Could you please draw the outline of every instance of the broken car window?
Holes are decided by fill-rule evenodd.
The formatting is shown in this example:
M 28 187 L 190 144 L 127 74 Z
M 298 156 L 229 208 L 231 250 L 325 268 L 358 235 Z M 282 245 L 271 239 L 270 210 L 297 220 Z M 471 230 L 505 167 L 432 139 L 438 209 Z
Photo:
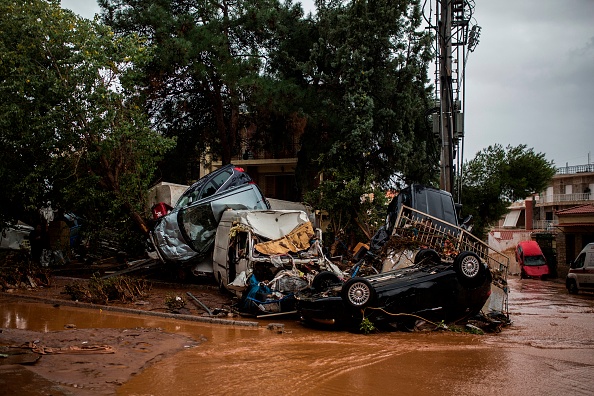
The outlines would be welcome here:
M 209 203 L 203 203 L 205 204 L 189 207 L 180 211 L 180 223 L 183 225 L 182 232 L 186 234 L 186 238 L 191 242 L 191 246 L 197 251 L 200 252 L 206 249 L 212 242 L 218 223 L 214 217 Z

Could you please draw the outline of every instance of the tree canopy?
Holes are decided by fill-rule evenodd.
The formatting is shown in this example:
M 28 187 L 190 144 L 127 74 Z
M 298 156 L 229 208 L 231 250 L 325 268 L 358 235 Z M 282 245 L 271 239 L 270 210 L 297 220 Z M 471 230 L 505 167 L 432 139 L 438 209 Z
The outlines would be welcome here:
M 360 198 L 362 193 L 371 193 L 374 187 L 395 187 L 412 182 L 429 183 L 436 178 L 439 150 L 426 116 L 431 97 L 427 76 L 427 69 L 431 59 L 430 36 L 421 29 L 421 12 L 417 1 L 393 0 L 364 1 L 319 3 L 317 19 L 319 38 L 313 45 L 306 69 L 320 104 L 305 138 L 304 148 L 314 160 L 318 170 L 324 172 L 324 180 L 319 188 L 308 196 L 317 206 L 332 212 L 331 218 L 340 219 L 347 228 L 356 222 L 356 217 L 361 214 Z M 349 191 L 353 193 L 349 198 L 349 204 L 333 205 L 334 197 L 343 196 Z M 359 189 L 344 189 L 356 179 Z
M 51 201 L 52 206 L 76 211 L 91 223 L 116 221 L 133 218 L 143 225 L 146 193 L 159 158 L 172 144 L 171 140 L 165 139 L 150 129 L 148 119 L 134 85 L 135 77 L 151 50 L 138 35 L 116 37 L 107 26 L 78 17 L 68 10 L 61 9 L 59 1 L 34 0 L 26 2 L 5 0 L 0 3 L 0 11 L 5 17 L 0 22 L 0 139 L 5 155 L 0 157 L 0 175 L 3 180 L 1 214 L 3 222 L 15 220 Z M 32 222 L 40 219 L 24 218 Z
M 260 131 L 266 129 L 267 120 L 283 109 L 283 103 L 289 103 L 292 89 L 291 82 L 278 80 L 272 67 L 272 54 L 279 51 L 283 35 L 290 34 L 284 24 L 294 24 L 302 15 L 301 7 L 283 6 L 276 0 L 226 0 L 215 2 L 176 0 L 147 1 L 131 0 L 100 0 L 103 21 L 112 27 L 117 34 L 139 34 L 146 38 L 154 49 L 150 61 L 145 65 L 142 83 L 147 107 L 153 121 L 153 127 L 168 136 L 177 136 L 178 145 L 167 159 L 169 163 L 163 169 L 169 181 L 186 182 L 195 175 L 185 171 L 187 163 L 207 162 L 213 159 L 228 163 L 240 151 L 240 130 L 256 122 Z
M 305 192 L 317 188 L 313 175 L 323 175 L 323 182 L 310 196 L 311 202 L 352 228 L 374 211 L 361 202 L 361 196 L 402 183 L 429 182 L 437 178 L 438 147 L 426 117 L 431 95 L 426 72 L 431 58 L 430 37 L 421 27 L 421 15 L 418 0 L 316 1 L 317 14 L 305 16 L 299 2 L 271 0 L 226 0 L 211 2 L 192 0 L 98 0 L 102 9 L 101 20 L 88 21 L 60 8 L 59 1 L 34 0 L 26 2 L 6 0 L 0 4 L 4 17 L 0 23 L 0 139 L 8 153 L 0 159 L 0 174 L 8 187 L 2 191 L 2 220 L 13 220 L 49 201 L 85 215 L 91 223 L 112 223 L 127 213 L 142 226 L 148 185 L 160 178 L 184 184 L 196 179 L 199 162 L 218 159 L 227 164 L 245 146 L 280 151 L 295 143 L 290 137 L 299 137 L 298 187 Z M 255 131 L 246 144 L 241 130 Z
M 465 214 L 474 216 L 474 233 L 483 238 L 488 226 L 498 221 L 508 210 L 508 206 L 515 201 L 526 198 L 532 194 L 540 192 L 549 184 L 556 171 L 551 161 L 546 160 L 544 153 L 535 153 L 532 149 L 522 144 L 515 147 L 509 145 L 505 148 L 498 144 L 479 151 L 475 158 L 465 163 L 462 170 L 462 199 Z

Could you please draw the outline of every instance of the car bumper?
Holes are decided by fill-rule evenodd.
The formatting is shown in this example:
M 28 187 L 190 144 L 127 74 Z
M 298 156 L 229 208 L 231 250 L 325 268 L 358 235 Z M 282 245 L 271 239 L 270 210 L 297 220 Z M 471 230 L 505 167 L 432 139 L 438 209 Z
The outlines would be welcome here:
M 532 277 L 540 277 L 544 276 L 549 275 L 549 270 L 547 265 L 544 265 L 540 266 L 523 266 L 523 270 L 526 275 Z

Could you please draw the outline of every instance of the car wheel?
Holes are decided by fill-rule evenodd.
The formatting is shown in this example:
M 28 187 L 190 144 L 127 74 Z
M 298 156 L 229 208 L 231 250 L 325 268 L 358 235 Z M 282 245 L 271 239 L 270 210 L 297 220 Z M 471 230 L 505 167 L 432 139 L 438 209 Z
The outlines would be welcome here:
M 476 253 L 466 251 L 459 254 L 454 261 L 454 268 L 463 282 L 472 286 L 478 285 L 483 282 L 486 272 L 486 268 Z
M 332 272 L 328 271 L 322 271 L 315 276 L 312 282 L 312 288 L 319 292 L 323 291 L 327 289 L 333 285 L 340 284 L 340 280 L 336 274 Z
M 572 294 L 578 294 L 578 288 L 576 283 L 575 280 L 569 280 L 567 283 L 567 288 L 569 293 Z
M 430 249 L 421 249 L 416 253 L 414 260 L 414 264 L 421 264 L 419 263 L 427 264 L 431 264 L 436 265 L 442 263 L 439 255 L 436 250 Z
M 369 281 L 360 277 L 356 277 L 348 280 L 342 287 L 341 296 L 344 302 L 350 307 L 358 309 L 362 309 L 371 305 L 375 302 L 376 294 L 375 290 Z

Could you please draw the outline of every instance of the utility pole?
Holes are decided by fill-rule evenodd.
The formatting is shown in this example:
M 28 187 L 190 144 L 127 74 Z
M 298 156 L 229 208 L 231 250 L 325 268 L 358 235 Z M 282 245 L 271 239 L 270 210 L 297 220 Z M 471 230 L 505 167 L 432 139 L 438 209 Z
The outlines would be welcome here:
M 423 13 L 429 29 L 434 30 L 436 39 L 435 46 L 435 111 L 432 115 L 433 121 L 433 132 L 441 140 L 440 173 L 440 188 L 451 193 L 458 188 L 457 195 L 459 200 L 460 194 L 463 140 L 464 136 L 464 101 L 465 69 L 468 53 L 473 51 L 478 43 L 481 28 L 477 25 L 472 23 L 475 4 L 475 0 L 435 0 L 425 3 Z M 458 172 L 457 187 L 454 182 L 456 172 Z
M 452 128 L 453 124 L 452 119 L 453 112 L 452 73 L 452 35 L 451 31 L 452 23 L 452 0 L 442 0 L 440 6 L 440 18 L 438 22 L 438 32 L 440 55 L 438 60 L 440 73 L 439 77 L 440 83 L 440 126 L 441 145 L 440 178 L 440 189 L 453 193 L 453 132 Z

